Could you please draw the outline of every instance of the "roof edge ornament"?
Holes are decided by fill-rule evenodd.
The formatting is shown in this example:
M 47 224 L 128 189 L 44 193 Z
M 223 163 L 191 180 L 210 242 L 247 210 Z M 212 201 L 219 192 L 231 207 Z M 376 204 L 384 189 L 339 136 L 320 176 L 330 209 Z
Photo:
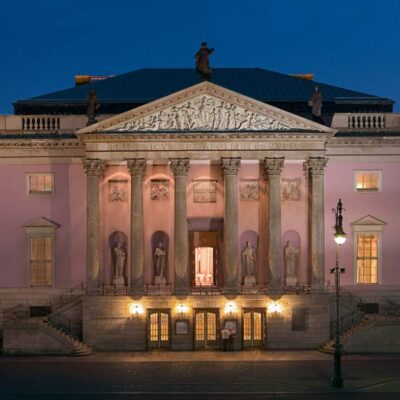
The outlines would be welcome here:
M 197 73 L 199 73 L 202 81 L 210 81 L 211 79 L 211 74 L 212 70 L 209 61 L 209 56 L 214 53 L 214 48 L 208 48 L 207 42 L 202 42 L 201 47 L 197 52 L 195 56 L 196 63 L 195 64 Z

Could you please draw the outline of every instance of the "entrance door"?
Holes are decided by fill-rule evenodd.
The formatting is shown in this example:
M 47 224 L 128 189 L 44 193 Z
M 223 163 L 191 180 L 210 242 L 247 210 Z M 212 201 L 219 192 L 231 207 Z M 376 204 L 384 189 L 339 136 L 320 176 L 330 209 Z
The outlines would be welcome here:
M 258 348 L 263 346 L 264 342 L 264 333 L 265 313 L 265 309 L 243 309 L 243 348 Z
M 149 309 L 148 312 L 148 349 L 165 348 L 170 348 L 170 311 L 167 309 Z
M 195 334 L 194 343 L 194 349 L 217 349 L 219 341 L 219 310 L 207 309 L 194 309 L 194 336 Z

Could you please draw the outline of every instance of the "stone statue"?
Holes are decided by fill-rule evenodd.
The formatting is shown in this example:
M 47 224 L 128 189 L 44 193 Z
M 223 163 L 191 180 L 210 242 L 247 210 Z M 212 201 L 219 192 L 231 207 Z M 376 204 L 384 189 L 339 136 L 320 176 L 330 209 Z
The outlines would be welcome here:
M 284 257 L 286 269 L 286 285 L 293 285 L 297 284 L 296 267 L 299 255 L 299 248 L 293 245 L 289 239 L 286 244 L 284 251 Z
M 214 52 L 214 48 L 208 48 L 208 46 L 206 42 L 201 43 L 201 47 L 198 51 L 195 56 L 196 64 L 196 70 L 201 76 L 202 80 L 209 80 L 211 75 L 211 68 L 209 62 L 209 56 Z
M 308 102 L 308 105 L 312 107 L 312 114 L 314 118 L 314 120 L 321 120 L 321 114 L 323 99 L 322 93 L 320 91 L 318 85 L 316 85 L 314 89 L 314 92 Z
M 117 285 L 124 285 L 125 283 L 124 277 L 123 274 L 127 255 L 122 243 L 123 242 L 118 242 L 116 247 L 114 248 L 115 260 L 115 265 L 114 284 Z
M 246 275 L 250 276 L 254 276 L 255 272 L 255 268 L 256 260 L 255 250 L 252 246 L 249 241 L 246 241 L 246 244 L 242 252 L 242 254 L 243 264 L 246 269 Z
M 87 126 L 91 125 L 98 122 L 95 118 L 97 110 L 100 108 L 100 105 L 97 98 L 96 92 L 94 89 L 90 89 L 88 93 L 87 114 L 88 119 Z
M 167 254 L 166 250 L 163 249 L 163 247 L 162 243 L 159 243 L 157 248 L 155 250 L 153 256 L 156 268 L 156 276 L 155 283 L 157 284 L 164 283 L 165 285 L 166 279 L 165 275 L 166 275 Z

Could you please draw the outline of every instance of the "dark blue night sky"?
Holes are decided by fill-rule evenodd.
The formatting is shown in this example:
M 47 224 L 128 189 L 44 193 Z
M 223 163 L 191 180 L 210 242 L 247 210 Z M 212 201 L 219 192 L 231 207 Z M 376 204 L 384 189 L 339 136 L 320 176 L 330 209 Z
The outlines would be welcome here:
M 399 110 L 400 94 L 400 0 L 219 0 L 70 0 L 66 1 L 46 0 L 3 0 L 1 4 L 0 85 L 0 114 L 11 113 L 13 101 L 73 86 L 74 74 L 117 74 L 144 67 L 193 67 L 194 54 L 203 40 L 216 49 L 211 61 L 214 67 L 258 67 L 285 73 L 314 73 L 316 80 L 396 100 L 395 110 Z

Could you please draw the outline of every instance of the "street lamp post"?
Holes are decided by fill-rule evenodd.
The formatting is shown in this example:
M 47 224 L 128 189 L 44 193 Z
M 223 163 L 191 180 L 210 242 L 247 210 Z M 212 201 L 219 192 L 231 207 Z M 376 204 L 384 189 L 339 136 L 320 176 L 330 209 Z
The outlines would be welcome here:
M 335 230 L 334 239 L 336 243 L 336 260 L 335 265 L 330 272 L 335 274 L 336 298 L 336 318 L 335 337 L 334 360 L 333 376 L 331 380 L 331 385 L 336 388 L 343 388 L 343 380 L 341 374 L 341 354 L 340 331 L 340 275 L 345 272 L 345 268 L 339 266 L 339 247 L 345 243 L 346 239 L 346 235 L 343 229 L 343 218 L 342 214 L 343 210 L 341 199 L 339 199 L 336 209 L 332 209 L 335 215 Z

